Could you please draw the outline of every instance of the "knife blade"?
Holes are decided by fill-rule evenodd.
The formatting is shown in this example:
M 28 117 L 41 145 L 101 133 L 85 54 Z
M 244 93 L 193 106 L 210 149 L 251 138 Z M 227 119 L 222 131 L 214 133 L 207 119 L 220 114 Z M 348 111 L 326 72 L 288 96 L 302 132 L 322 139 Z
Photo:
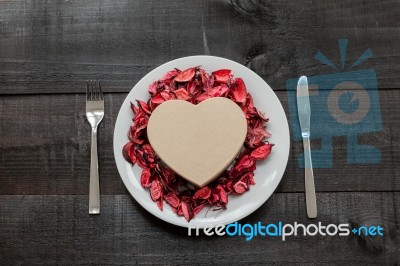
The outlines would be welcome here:
M 310 140 L 310 122 L 311 112 L 310 105 L 308 84 L 308 80 L 306 76 L 302 76 L 299 80 L 297 86 L 297 100 L 298 114 L 300 125 L 303 142 L 304 150 L 305 172 L 305 186 L 306 202 L 307 214 L 308 218 L 317 218 L 317 211 L 315 189 L 313 172 L 311 155 Z

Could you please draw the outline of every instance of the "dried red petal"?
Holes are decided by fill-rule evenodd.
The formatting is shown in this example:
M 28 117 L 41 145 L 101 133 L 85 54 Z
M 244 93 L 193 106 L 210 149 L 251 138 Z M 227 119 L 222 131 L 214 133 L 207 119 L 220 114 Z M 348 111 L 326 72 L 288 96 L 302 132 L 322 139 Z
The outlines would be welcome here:
M 209 199 L 208 198 L 208 202 L 211 206 L 212 205 L 216 203 L 220 200 L 219 191 L 218 191 L 214 189 Z
M 144 101 L 137 100 L 138 105 L 141 109 L 142 111 L 143 109 L 143 112 L 149 115 L 151 114 L 151 112 L 147 104 L 148 103 L 142 102 Z
M 264 113 L 259 110 L 257 110 L 258 117 L 265 122 L 268 122 L 269 120 L 270 119 L 266 117 Z
M 195 68 L 190 68 L 183 71 L 176 76 L 175 79 L 176 82 L 185 82 L 189 81 L 194 77 L 195 73 Z
M 230 80 L 231 76 L 231 70 L 227 69 L 222 69 L 212 72 L 215 78 L 215 81 L 222 83 L 226 83 Z
M 151 103 L 159 105 L 160 104 L 164 102 L 166 100 L 160 95 L 162 94 L 158 93 L 154 95 L 151 100 Z
M 157 201 L 162 195 L 162 188 L 161 184 L 158 180 L 154 180 L 151 184 L 150 190 L 150 194 L 153 201 Z
M 175 181 L 176 177 L 174 173 L 170 168 L 165 167 L 161 169 L 161 172 L 165 179 L 169 184 L 173 183 Z
M 158 87 L 158 86 L 157 82 L 153 82 L 153 83 L 149 85 L 149 90 L 148 88 L 149 93 L 153 95 L 157 93 Z
M 158 207 L 162 212 L 163 209 L 163 200 L 161 196 L 157 201 L 156 203 Z
M 174 208 L 178 208 L 180 201 L 179 197 L 173 193 L 167 193 L 169 194 L 165 194 L 164 197 L 165 201 L 172 207 Z
M 239 194 L 241 194 L 245 192 L 248 188 L 247 184 L 241 181 L 239 181 L 232 187 L 234 187 L 234 191 Z
M 135 144 L 142 144 L 144 141 L 142 137 L 143 137 L 142 131 L 138 129 L 134 126 L 132 126 L 130 132 L 128 133 L 128 137 L 132 143 L 133 142 Z
M 202 188 L 198 190 L 197 190 L 193 196 L 193 199 L 201 199 L 205 200 L 209 198 L 211 195 L 211 189 L 207 186 L 206 186 Z
M 235 168 L 238 172 L 240 172 L 245 169 L 248 169 L 255 165 L 255 159 L 252 157 L 248 155 L 243 155 L 240 160 L 236 163 Z
M 178 207 L 176 211 L 176 214 L 179 216 L 183 216 L 182 206 L 182 202 Z
M 192 208 L 188 203 L 184 202 L 181 203 L 181 208 L 183 215 L 188 222 L 194 217 L 193 209 Z
M 131 109 L 135 116 L 137 114 L 139 110 L 139 107 L 135 105 L 131 102 Z
M 247 119 L 251 118 L 251 117 L 259 115 L 258 114 L 256 108 L 254 106 L 253 100 L 251 95 L 248 92 L 245 104 L 241 106 L 242 109 L 245 114 Z
M 165 90 L 160 93 L 163 99 L 166 101 L 170 100 L 175 99 L 175 95 L 171 92 L 169 90 Z
M 177 99 L 184 100 L 188 100 L 190 97 L 187 91 L 183 88 L 182 88 L 180 89 L 179 89 L 175 91 L 174 92 L 175 95 Z
M 233 190 L 233 186 L 234 180 L 231 179 L 225 183 L 224 186 L 225 190 L 228 192 L 232 192 Z
M 252 112 L 255 113 L 255 109 L 252 96 L 250 95 L 252 94 L 248 94 L 247 96 L 246 103 L 246 107 L 247 105 L 248 112 Z
M 209 75 L 202 69 L 198 70 L 200 71 L 201 81 L 203 84 L 208 85 L 209 79 Z
M 264 128 L 260 126 L 261 127 L 252 128 L 248 128 L 248 130 L 245 142 L 249 147 L 253 148 L 257 146 L 261 145 L 265 138 L 269 138 L 270 136 L 270 134 Z
M 200 88 L 198 86 L 197 87 L 195 82 L 188 82 L 186 86 L 186 89 L 189 95 L 192 96 L 193 96 L 198 94 L 200 90 L 199 90 Z
M 257 160 L 261 160 L 265 159 L 270 155 L 273 144 L 268 143 L 259 147 L 252 151 L 250 155 Z
M 143 148 L 144 156 L 147 162 L 151 163 L 155 161 L 155 153 L 150 144 L 146 144 L 142 146 L 144 147 Z
M 208 94 L 212 97 L 220 97 L 224 96 L 225 97 L 229 91 L 229 88 L 225 85 L 222 85 L 211 88 L 208 92 Z
M 219 197 L 221 203 L 226 204 L 228 203 L 228 195 L 224 188 L 220 185 L 219 184 L 216 188 L 217 193 Z
M 199 103 L 212 97 L 207 93 L 202 93 L 204 94 L 201 94 L 195 99 L 197 103 Z
M 145 168 L 149 168 L 146 161 L 144 160 L 143 156 L 144 152 L 140 149 L 137 149 L 136 151 L 137 163 L 140 167 L 144 169 Z
M 132 165 L 135 164 L 137 159 L 135 154 L 134 145 L 132 142 L 128 142 L 128 143 L 124 145 L 123 150 L 123 155 L 125 159 L 126 160 L 132 164 Z
M 231 94 L 235 102 L 242 103 L 246 102 L 247 96 L 247 91 L 244 82 L 241 78 L 236 78 L 235 81 L 234 85 L 231 91 Z
M 150 187 L 152 183 L 151 182 L 151 170 L 147 168 L 144 168 L 142 172 L 140 182 L 141 180 L 141 184 L 143 188 Z
M 240 178 L 240 182 L 241 181 L 247 184 L 248 185 L 254 185 L 255 183 L 254 176 L 254 172 L 249 172 L 245 174 Z

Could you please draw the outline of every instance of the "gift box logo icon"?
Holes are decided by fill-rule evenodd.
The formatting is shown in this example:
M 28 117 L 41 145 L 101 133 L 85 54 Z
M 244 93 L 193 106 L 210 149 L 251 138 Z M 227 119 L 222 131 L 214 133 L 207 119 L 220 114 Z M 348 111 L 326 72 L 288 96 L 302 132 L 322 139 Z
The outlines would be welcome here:
M 339 44 L 341 59 L 341 72 L 320 50 L 316 55 L 316 59 L 336 70 L 336 73 L 308 77 L 309 83 L 311 111 L 311 139 L 320 139 L 320 149 L 312 149 L 313 164 L 314 168 L 331 168 L 333 164 L 333 137 L 346 137 L 347 145 L 347 164 L 365 164 L 378 163 L 382 160 L 380 150 L 370 143 L 358 143 L 360 134 L 382 131 L 382 124 L 376 74 L 375 70 L 371 69 L 352 71 L 352 68 L 359 65 L 373 55 L 369 48 L 351 65 L 348 71 L 344 73 L 347 43 L 347 39 L 340 39 Z M 302 140 L 297 111 L 296 90 L 298 78 L 287 80 L 286 87 L 289 107 L 292 138 L 296 141 Z M 304 167 L 304 154 L 300 154 L 298 161 L 299 167 Z

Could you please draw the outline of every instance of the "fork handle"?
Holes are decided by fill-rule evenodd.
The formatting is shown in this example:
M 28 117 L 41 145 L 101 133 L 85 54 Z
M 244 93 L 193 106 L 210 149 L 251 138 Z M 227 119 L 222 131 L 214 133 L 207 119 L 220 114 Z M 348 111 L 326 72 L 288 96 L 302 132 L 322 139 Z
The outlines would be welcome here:
M 97 140 L 97 127 L 93 128 L 92 127 L 91 142 L 91 158 L 90 175 L 89 198 L 89 214 L 99 214 L 100 212 L 100 193 L 99 182 L 98 163 Z
M 303 140 L 304 149 L 305 171 L 305 186 L 306 202 L 307 214 L 308 218 L 316 218 L 317 216 L 317 211 L 316 198 L 314 180 L 313 170 L 311 156 L 310 140 L 309 137 L 304 137 Z

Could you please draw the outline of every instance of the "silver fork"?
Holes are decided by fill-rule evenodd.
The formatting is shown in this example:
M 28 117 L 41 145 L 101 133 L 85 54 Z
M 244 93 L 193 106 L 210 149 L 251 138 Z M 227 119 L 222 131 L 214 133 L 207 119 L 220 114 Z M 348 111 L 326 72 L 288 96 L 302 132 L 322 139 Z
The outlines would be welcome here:
M 100 193 L 99 182 L 98 163 L 97 140 L 97 129 L 104 116 L 104 100 L 103 93 L 101 88 L 100 81 L 94 81 L 90 80 L 92 81 L 87 81 L 86 100 L 86 115 L 87 119 L 90 124 L 92 129 L 91 138 L 91 156 L 90 177 L 89 200 L 89 214 L 100 214 Z

